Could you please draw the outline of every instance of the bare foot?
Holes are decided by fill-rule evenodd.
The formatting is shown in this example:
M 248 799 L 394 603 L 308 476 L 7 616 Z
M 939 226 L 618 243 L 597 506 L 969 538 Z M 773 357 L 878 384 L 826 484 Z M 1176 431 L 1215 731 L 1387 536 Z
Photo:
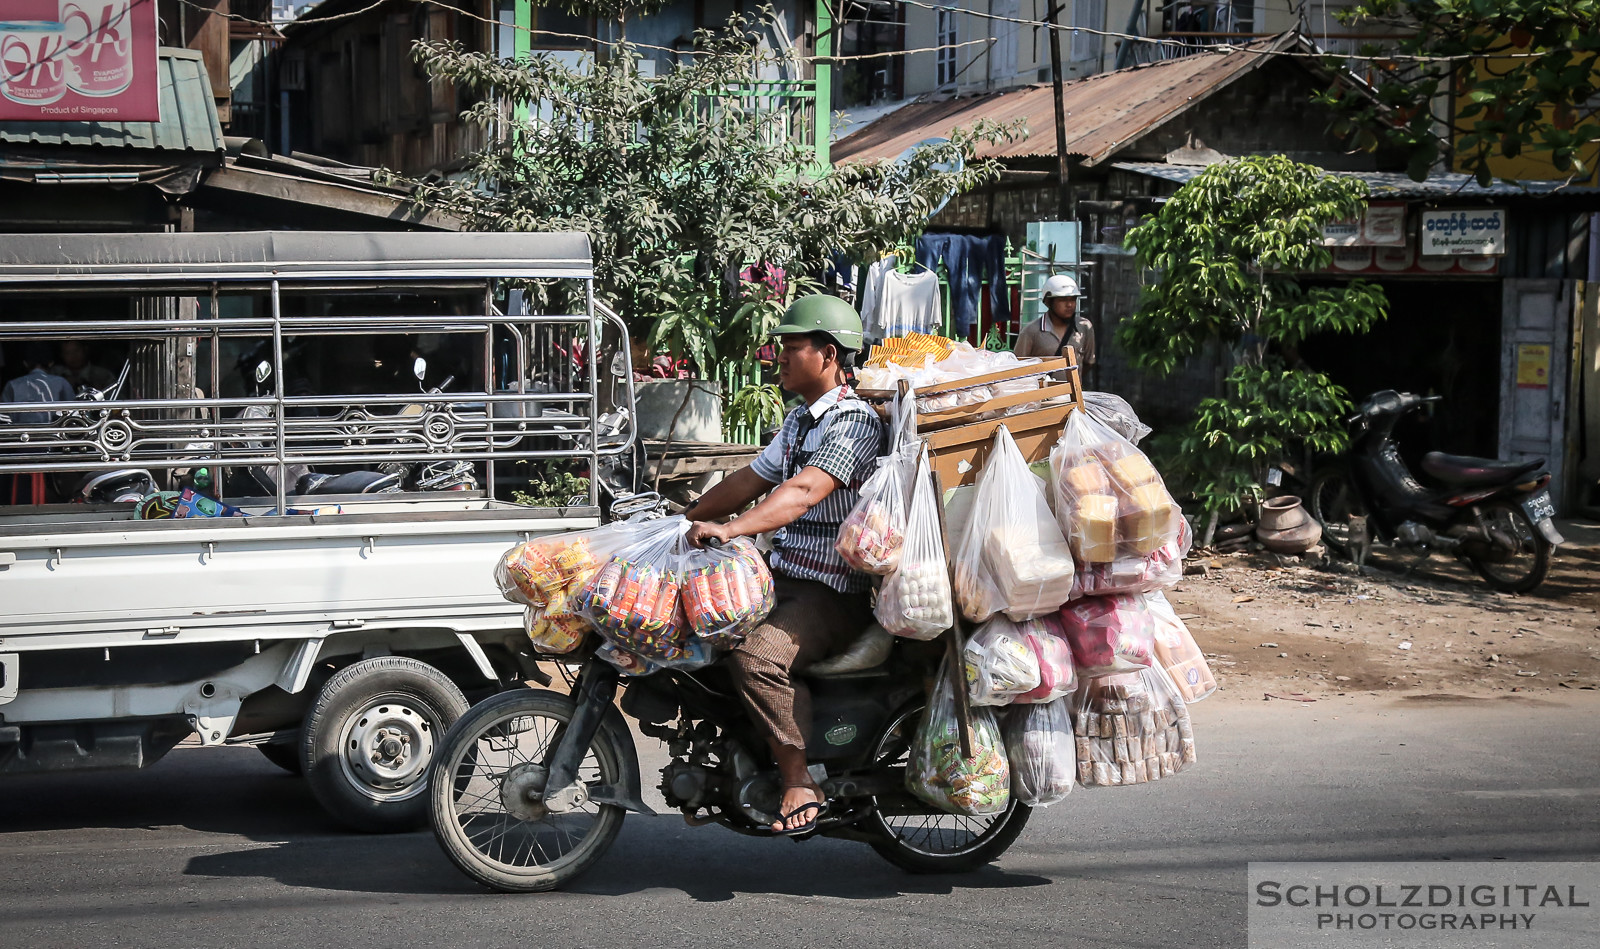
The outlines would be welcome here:
M 785 821 L 781 820 L 770 825 L 772 831 L 794 830 L 815 819 L 820 812 L 814 808 L 808 808 L 795 814 L 794 810 L 808 803 L 823 804 L 824 798 L 818 789 L 808 786 L 793 786 L 785 788 L 781 799 L 779 815 L 794 814 Z

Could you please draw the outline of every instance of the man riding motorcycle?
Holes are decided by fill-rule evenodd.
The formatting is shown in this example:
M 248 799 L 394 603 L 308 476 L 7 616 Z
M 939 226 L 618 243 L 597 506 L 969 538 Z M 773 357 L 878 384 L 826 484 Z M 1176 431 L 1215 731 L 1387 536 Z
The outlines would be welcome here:
M 786 417 L 777 437 L 754 462 L 717 484 L 684 512 L 693 522 L 687 538 L 696 545 L 777 531 L 771 563 L 777 603 L 768 618 L 728 655 L 728 662 L 742 702 L 768 738 L 783 784 L 779 821 L 771 826 L 776 833 L 803 833 L 813 828 L 827 801 L 807 770 L 806 738 L 811 726 L 810 690 L 796 672 L 821 659 L 871 622 L 870 577 L 849 567 L 834 549 L 836 535 L 883 449 L 884 428 L 872 409 L 855 395 L 846 376 L 862 343 L 862 322 L 852 307 L 836 297 L 819 294 L 797 299 L 771 334 L 782 340 L 778 356 L 780 385 L 804 401 Z M 734 514 L 725 524 L 711 522 Z

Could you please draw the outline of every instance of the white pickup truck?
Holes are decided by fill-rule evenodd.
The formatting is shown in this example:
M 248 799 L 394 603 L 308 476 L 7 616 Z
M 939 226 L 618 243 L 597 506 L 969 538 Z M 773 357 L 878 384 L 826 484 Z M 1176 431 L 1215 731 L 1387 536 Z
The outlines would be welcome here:
M 190 735 L 204 745 L 255 744 L 275 763 L 305 775 L 319 801 L 346 825 L 365 830 L 409 829 L 424 818 L 424 775 L 436 740 L 473 698 L 539 678 L 519 611 L 495 587 L 491 568 L 506 548 L 537 534 L 596 526 L 601 514 L 595 474 L 633 443 L 624 411 L 603 419 L 604 387 L 629 378 L 625 328 L 593 310 L 588 240 L 581 235 L 290 233 L 0 236 L 0 344 L 11 376 L 18 357 L 70 339 L 101 363 L 131 366 L 121 392 L 84 392 L 76 402 L 0 404 L 0 503 L 0 574 L 0 774 L 149 765 Z M 537 508 L 503 500 L 529 470 L 552 464 L 589 478 L 588 495 Z M 542 287 L 549 313 L 504 315 L 523 308 L 508 283 Z M 433 491 L 419 470 L 454 465 L 453 491 Z M 431 366 L 464 382 L 424 389 Z

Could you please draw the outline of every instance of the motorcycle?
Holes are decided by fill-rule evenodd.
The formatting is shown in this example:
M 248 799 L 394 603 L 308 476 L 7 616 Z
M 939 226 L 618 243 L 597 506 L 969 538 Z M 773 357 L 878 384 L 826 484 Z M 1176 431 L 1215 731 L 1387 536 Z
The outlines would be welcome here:
M 1360 561 L 1364 556 L 1368 532 L 1398 548 L 1418 550 L 1424 558 L 1432 551 L 1447 552 L 1467 561 L 1491 587 L 1504 592 L 1527 593 L 1537 588 L 1548 575 L 1553 548 L 1565 542 L 1553 524 L 1555 510 L 1548 488 L 1551 477 L 1544 460 L 1504 461 L 1429 451 L 1419 465 L 1432 484 L 1420 482 L 1401 457 L 1393 436 L 1396 425 L 1405 415 L 1442 398 L 1385 390 L 1373 394 L 1348 421 L 1356 428 L 1343 463 L 1314 479 L 1310 505 L 1328 546 Z
M 437 841 L 458 869 L 489 888 L 505 892 L 540 892 L 568 884 L 596 863 L 616 838 L 625 812 L 654 813 L 642 800 L 638 757 L 624 713 L 638 721 L 641 733 L 665 741 L 671 759 L 661 772 L 660 791 L 691 827 L 716 824 L 752 837 L 778 836 L 769 826 L 778 820 L 782 785 L 766 741 L 747 716 L 721 663 L 692 671 L 668 669 L 624 680 L 616 668 L 594 654 L 593 636 L 575 655 L 586 654 L 568 693 L 532 688 L 503 692 L 473 707 L 440 739 L 429 773 L 430 816 Z M 918 800 L 906 788 L 906 765 L 943 645 L 896 639 L 886 661 L 873 668 L 809 676 L 814 714 L 808 750 L 810 772 L 830 802 L 813 830 L 794 838 L 831 837 L 863 842 L 908 873 L 972 872 L 1004 854 L 1026 825 L 1031 809 L 1013 798 L 1001 814 L 981 817 L 951 814 Z M 612 700 L 624 681 L 620 709 Z

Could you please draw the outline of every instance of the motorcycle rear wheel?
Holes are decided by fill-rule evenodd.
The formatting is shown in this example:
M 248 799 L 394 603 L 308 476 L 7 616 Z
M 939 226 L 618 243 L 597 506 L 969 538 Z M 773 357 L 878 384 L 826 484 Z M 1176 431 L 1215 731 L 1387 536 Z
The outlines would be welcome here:
M 892 802 L 873 798 L 873 812 L 862 822 L 867 832 L 877 838 L 870 844 L 879 855 L 901 869 L 914 874 L 970 873 L 996 860 L 1011 846 L 1027 823 L 1032 809 L 1012 797 L 1006 809 L 998 815 L 978 817 L 940 812 L 918 801 L 908 809 L 903 798 Z M 874 762 L 903 770 L 924 706 L 920 701 L 906 708 L 890 722 L 875 746 Z M 886 806 L 896 813 L 885 814 Z
M 1366 515 L 1367 511 L 1347 471 L 1342 468 L 1333 468 L 1316 475 L 1310 490 L 1310 512 L 1322 529 L 1322 543 L 1331 551 L 1345 557 L 1352 557 L 1353 551 L 1351 521 L 1353 517 Z
M 1551 566 L 1551 545 L 1537 530 L 1519 503 L 1499 499 L 1484 505 L 1483 518 L 1490 530 L 1492 546 L 1488 548 L 1478 546 L 1466 549 L 1466 556 L 1473 567 L 1493 589 L 1509 593 L 1528 593 L 1540 586 L 1547 577 Z
M 621 806 L 583 801 L 565 813 L 554 813 L 529 797 L 542 789 L 544 763 L 554 751 L 560 733 L 575 713 L 574 700 L 554 692 L 519 689 L 499 694 L 470 709 L 441 740 L 430 776 L 430 814 L 435 837 L 454 865 L 481 884 L 503 892 L 538 892 L 558 888 L 582 874 L 603 856 L 620 831 L 624 814 Z M 578 783 L 591 787 L 621 783 L 625 750 L 601 728 L 578 770 Z

